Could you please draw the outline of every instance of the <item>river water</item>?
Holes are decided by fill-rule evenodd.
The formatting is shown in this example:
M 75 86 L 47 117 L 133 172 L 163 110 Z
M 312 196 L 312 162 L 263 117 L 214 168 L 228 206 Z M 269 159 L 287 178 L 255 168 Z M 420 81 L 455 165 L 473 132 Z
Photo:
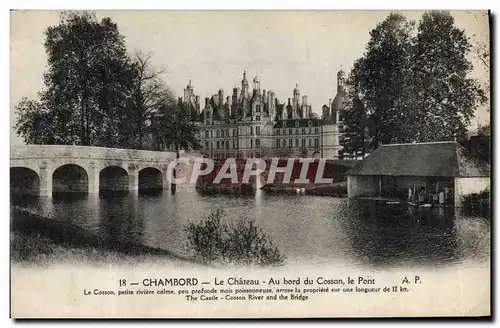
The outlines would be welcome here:
M 417 209 L 402 205 L 383 205 L 340 198 L 323 197 L 299 195 L 295 196 L 269 195 L 258 192 L 254 197 L 220 196 L 201 196 L 194 188 L 179 188 L 177 194 L 172 196 L 168 190 L 158 195 L 144 195 L 130 194 L 119 197 L 107 197 L 96 195 L 44 198 L 11 198 L 11 204 L 27 208 L 43 216 L 73 224 L 112 243 L 129 242 L 167 250 L 184 257 L 186 253 L 186 236 L 183 229 L 189 221 L 197 222 L 216 209 L 222 209 L 225 213 L 223 220 L 231 221 L 240 218 L 253 218 L 279 248 L 286 257 L 286 265 L 303 264 L 330 264 L 361 268 L 396 268 L 441 266 L 488 265 L 490 260 L 490 220 L 482 217 L 460 214 L 453 209 Z

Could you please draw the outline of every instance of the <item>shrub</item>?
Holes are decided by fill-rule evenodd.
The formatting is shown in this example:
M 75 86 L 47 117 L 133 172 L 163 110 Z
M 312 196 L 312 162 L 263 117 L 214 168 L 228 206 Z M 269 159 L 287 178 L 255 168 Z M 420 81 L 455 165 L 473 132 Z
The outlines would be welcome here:
M 475 193 L 464 195 L 463 203 L 462 204 L 467 214 L 478 214 L 484 216 L 490 216 L 490 190 L 486 189 L 478 193 Z
M 220 210 L 216 210 L 199 223 L 189 223 L 185 228 L 190 248 L 197 257 L 201 258 L 204 262 L 211 263 L 217 262 L 225 264 L 269 266 L 275 266 L 282 265 L 285 258 L 263 230 L 255 224 L 253 219 L 242 218 L 231 224 L 221 223 L 221 217 L 225 214 Z

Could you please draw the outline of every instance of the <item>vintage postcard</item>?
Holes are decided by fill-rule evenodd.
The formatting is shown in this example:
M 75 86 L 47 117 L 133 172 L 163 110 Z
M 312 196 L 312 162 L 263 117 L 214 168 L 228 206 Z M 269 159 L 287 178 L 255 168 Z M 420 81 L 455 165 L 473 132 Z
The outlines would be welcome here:
M 490 30 L 489 11 L 394 11 L 181 10 L 14 10 L 10 12 L 10 277 L 11 318 L 359 318 L 382 317 L 490 317 L 491 307 Z

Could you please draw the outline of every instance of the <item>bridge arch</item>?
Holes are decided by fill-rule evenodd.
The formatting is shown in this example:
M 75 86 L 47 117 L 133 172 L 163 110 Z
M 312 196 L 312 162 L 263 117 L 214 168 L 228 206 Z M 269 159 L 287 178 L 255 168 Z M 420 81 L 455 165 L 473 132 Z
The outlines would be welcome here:
M 157 193 L 162 192 L 163 188 L 163 175 L 161 171 L 157 168 L 151 167 L 147 167 L 140 170 L 138 174 L 138 189 L 140 193 L 151 193 L 149 192 Z
M 52 193 L 88 193 L 89 184 L 87 171 L 82 167 L 78 165 L 74 164 L 66 164 L 59 167 L 53 172 L 52 177 Z
M 37 172 L 29 168 L 20 166 L 16 166 L 14 167 L 10 167 L 10 195 L 25 195 L 40 196 L 40 178 Z
M 107 166 L 100 171 L 99 176 L 99 193 L 116 192 L 123 192 L 129 190 L 129 176 L 127 171 L 123 168 L 119 166 Z

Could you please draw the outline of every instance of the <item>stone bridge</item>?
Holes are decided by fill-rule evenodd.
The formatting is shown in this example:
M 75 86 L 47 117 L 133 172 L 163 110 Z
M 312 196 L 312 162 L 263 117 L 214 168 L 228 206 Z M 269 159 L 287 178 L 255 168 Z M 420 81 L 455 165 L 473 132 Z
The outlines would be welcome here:
M 163 152 L 68 145 L 22 145 L 11 148 L 10 153 L 10 193 L 19 193 L 43 196 L 50 196 L 54 193 L 65 192 L 98 193 L 102 191 L 139 191 L 143 189 L 169 189 L 169 184 L 167 172 L 168 164 L 176 157 L 174 152 Z

